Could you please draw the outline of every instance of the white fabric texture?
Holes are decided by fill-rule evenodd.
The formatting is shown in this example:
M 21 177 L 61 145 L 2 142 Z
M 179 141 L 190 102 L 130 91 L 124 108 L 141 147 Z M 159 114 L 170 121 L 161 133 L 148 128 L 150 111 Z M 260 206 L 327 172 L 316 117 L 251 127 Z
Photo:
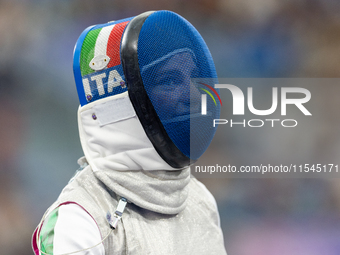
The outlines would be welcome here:
M 67 222 L 78 221 L 79 214 L 73 213 L 68 214 L 64 225 L 65 237 L 72 240 L 68 243 L 72 249 L 77 247 L 81 244 L 78 250 L 82 250 L 89 247 L 93 243 L 79 242 L 73 238 L 77 237 L 87 240 L 92 240 L 93 233 L 101 233 L 105 238 L 109 232 L 108 239 L 103 240 L 105 254 L 131 254 L 135 255 L 150 254 L 157 255 L 162 254 L 166 255 L 171 254 L 204 254 L 219 255 L 226 254 L 223 245 L 223 236 L 219 225 L 217 208 L 214 200 L 203 184 L 192 178 L 189 185 L 190 191 L 187 201 L 187 206 L 183 211 L 175 215 L 167 215 L 154 213 L 148 210 L 144 210 L 129 203 L 117 228 L 112 233 L 105 216 L 107 211 L 112 212 L 116 210 L 117 203 L 111 198 L 104 185 L 98 183 L 90 166 L 86 166 L 63 191 L 58 200 L 52 207 L 53 208 L 68 201 L 73 201 L 81 206 L 81 210 L 89 212 L 92 217 L 85 213 L 88 222 L 81 223 L 85 227 L 73 232 L 71 236 L 67 236 L 67 228 L 69 228 Z M 63 247 L 63 241 L 59 242 L 53 242 L 55 246 Z M 83 165 L 84 161 L 80 159 L 79 163 Z M 68 204 L 61 207 L 68 207 L 72 204 Z M 60 255 L 65 253 L 53 253 L 56 255 Z M 93 196 L 88 196 L 90 190 Z M 78 196 L 82 194 L 86 196 Z
M 131 204 L 130 212 L 124 215 L 124 230 L 121 225 L 118 231 L 124 231 L 126 235 L 110 236 L 125 246 L 134 254 L 140 254 L 140 248 L 148 250 L 152 247 L 159 247 L 167 252 L 151 254 L 177 254 L 165 249 L 174 249 L 189 254 L 188 247 L 196 247 L 196 254 L 206 254 L 210 247 L 198 240 L 202 237 L 213 236 L 214 249 L 222 251 L 214 254 L 225 254 L 223 243 L 223 237 L 219 224 L 218 213 L 215 199 L 205 187 L 196 180 L 190 178 L 190 167 L 179 169 L 174 169 L 161 158 L 149 140 L 136 115 L 129 110 L 126 117 L 121 117 L 124 110 L 118 109 L 120 118 L 112 118 L 108 122 L 104 114 L 97 114 L 104 104 L 113 108 L 108 110 L 115 114 L 114 106 L 122 100 L 131 104 L 127 92 L 99 100 L 79 108 L 78 113 L 78 123 L 81 142 L 85 157 L 77 162 L 83 167 L 90 164 L 76 176 L 82 176 L 86 179 L 90 175 L 84 175 L 84 171 L 90 169 L 93 180 L 100 181 L 105 185 L 103 190 L 96 189 L 95 197 L 99 198 L 102 191 L 111 190 L 117 195 L 126 198 Z M 81 207 L 75 204 L 68 204 L 60 206 L 58 219 L 55 227 L 54 248 L 54 254 L 59 255 L 88 248 L 101 242 L 104 237 L 99 233 L 105 233 L 95 220 Z M 77 253 L 84 255 L 104 255 L 106 246 L 101 244 L 91 249 Z M 139 234 L 153 236 L 150 244 L 147 237 L 134 236 L 139 227 Z M 176 231 L 183 233 L 189 230 L 195 237 L 186 235 L 184 239 Z M 140 215 L 131 210 L 137 206 L 143 208 Z M 183 245 L 177 248 L 179 242 L 176 238 L 181 238 Z M 72 187 L 68 186 L 63 190 L 62 194 Z M 86 192 L 92 190 L 87 185 Z M 164 217 L 163 220 L 155 221 L 160 217 Z M 62 199 L 55 204 L 64 203 Z M 181 231 L 181 227 L 189 227 Z M 202 246 L 198 246 L 195 242 L 199 242 Z M 138 248 L 137 242 L 142 242 Z M 203 215 L 206 219 L 201 222 Z M 210 199 L 212 203 L 206 203 Z M 105 120 L 101 121 L 102 115 Z
M 177 214 L 185 208 L 188 192 L 188 184 L 190 181 L 190 168 L 180 169 L 174 169 L 161 158 L 146 135 L 137 117 L 128 111 L 129 117 L 122 120 L 112 121 L 105 125 L 99 120 L 96 111 L 97 109 L 101 109 L 100 104 L 115 105 L 112 101 L 120 101 L 125 98 L 124 102 L 131 104 L 127 92 L 96 101 L 80 108 L 78 112 L 78 120 L 81 142 L 87 161 L 92 168 L 95 174 L 106 186 L 112 190 L 118 195 L 124 197 L 133 203 L 143 208 L 156 212 L 167 214 Z M 113 108 L 111 109 L 113 116 L 118 109 Z M 93 114 L 97 117 L 93 119 Z
M 89 214 L 76 204 L 69 204 L 60 206 L 58 214 L 58 219 L 54 231 L 54 245 L 53 254 L 64 254 L 88 248 L 93 246 L 99 243 L 99 245 L 91 249 L 76 253 L 80 255 L 104 255 L 105 253 L 103 244 L 101 242 L 102 238 L 100 234 L 99 230 L 95 222 Z
M 100 109 L 99 105 L 102 105 L 113 100 L 119 100 L 123 98 L 128 98 L 128 91 L 124 93 L 98 100 L 79 108 L 78 113 L 78 122 L 80 138 L 83 150 L 86 158 L 88 162 L 92 167 L 94 171 L 107 168 L 117 171 L 136 170 L 177 170 L 168 165 L 159 155 L 154 148 L 144 131 L 136 115 L 121 121 L 111 122 L 106 125 L 99 125 L 102 123 L 98 118 L 94 120 L 92 116 L 98 108 Z M 111 109 L 113 116 L 117 109 Z M 133 107 L 129 99 L 128 103 Z M 130 111 L 127 112 L 130 116 Z

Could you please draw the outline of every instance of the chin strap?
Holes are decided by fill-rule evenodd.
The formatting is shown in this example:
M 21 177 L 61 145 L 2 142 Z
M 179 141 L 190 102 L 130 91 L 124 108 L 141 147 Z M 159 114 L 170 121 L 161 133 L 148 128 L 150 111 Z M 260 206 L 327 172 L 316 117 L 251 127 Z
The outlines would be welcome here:
M 59 254 L 53 254 L 56 255 L 68 255 L 78 253 L 84 251 L 89 250 L 103 243 L 110 235 L 113 231 L 113 230 L 117 228 L 118 223 L 122 217 L 122 215 L 125 209 L 128 200 L 122 197 L 120 199 L 115 212 L 112 217 L 110 212 L 108 212 L 106 217 L 111 227 L 111 229 L 107 235 L 98 243 L 88 248 L 83 249 L 67 253 Z M 43 252 L 40 248 L 40 242 L 39 234 L 37 234 L 37 241 L 38 249 L 41 254 L 48 255 L 53 255 L 48 253 Z M 43 223 L 46 218 L 46 214 L 45 214 L 40 222 L 37 229 L 41 229 Z

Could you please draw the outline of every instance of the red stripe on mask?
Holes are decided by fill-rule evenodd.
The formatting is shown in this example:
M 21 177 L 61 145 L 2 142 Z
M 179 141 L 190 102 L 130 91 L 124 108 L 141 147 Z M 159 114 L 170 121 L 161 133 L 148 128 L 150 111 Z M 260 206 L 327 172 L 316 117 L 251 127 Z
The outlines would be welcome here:
M 127 21 L 115 25 L 110 33 L 107 48 L 107 55 L 109 56 L 110 60 L 110 61 L 107 67 L 109 68 L 121 64 L 120 55 L 120 44 L 123 32 L 126 26 L 129 21 Z

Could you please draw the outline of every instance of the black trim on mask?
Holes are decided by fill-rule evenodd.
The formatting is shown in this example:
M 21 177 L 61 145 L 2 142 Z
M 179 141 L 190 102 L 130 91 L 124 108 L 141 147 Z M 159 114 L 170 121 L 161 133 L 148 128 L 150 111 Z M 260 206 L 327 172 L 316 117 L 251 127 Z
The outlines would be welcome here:
M 169 137 L 156 112 L 150 100 L 144 87 L 138 62 L 138 55 L 137 51 L 139 34 L 144 23 L 148 16 L 155 12 L 154 11 L 151 11 L 140 14 L 131 20 L 126 27 L 122 38 L 121 47 L 121 60 L 126 81 L 127 82 L 128 92 L 130 99 L 138 117 L 149 139 L 160 156 L 171 166 L 175 168 L 182 168 L 190 165 L 190 158 L 185 155 L 180 151 Z

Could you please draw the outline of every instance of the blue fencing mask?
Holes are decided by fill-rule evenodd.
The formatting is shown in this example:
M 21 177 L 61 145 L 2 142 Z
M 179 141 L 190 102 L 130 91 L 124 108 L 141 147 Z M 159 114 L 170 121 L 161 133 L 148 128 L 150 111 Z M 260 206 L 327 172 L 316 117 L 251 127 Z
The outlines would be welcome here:
M 213 125 L 213 119 L 218 119 L 220 114 L 219 92 L 213 88 L 218 79 L 211 55 L 202 37 L 192 25 L 182 17 L 170 11 L 150 11 L 131 18 L 91 27 L 85 30 L 80 37 L 75 48 L 74 61 L 74 70 L 79 98 L 82 106 L 109 96 L 113 96 L 128 91 L 130 100 L 147 136 L 160 156 L 171 166 L 175 168 L 182 168 L 191 164 L 201 156 L 209 145 L 217 129 Z M 202 108 L 208 109 L 205 113 Z

